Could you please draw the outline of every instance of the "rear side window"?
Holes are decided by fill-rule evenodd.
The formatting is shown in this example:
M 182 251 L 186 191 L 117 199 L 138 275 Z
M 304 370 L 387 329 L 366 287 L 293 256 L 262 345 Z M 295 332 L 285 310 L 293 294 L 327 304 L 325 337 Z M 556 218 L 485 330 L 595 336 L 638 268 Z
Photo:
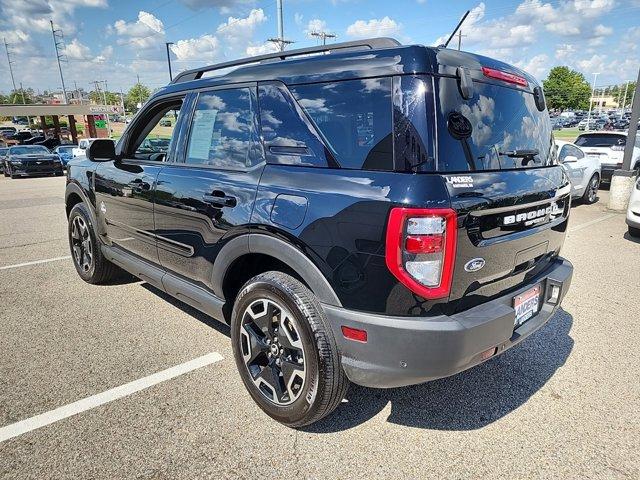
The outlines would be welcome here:
M 626 138 L 624 135 L 606 134 L 591 134 L 587 135 L 579 135 L 575 143 L 575 144 L 581 147 L 610 147 L 614 146 L 623 147 L 626 145 Z
M 247 87 L 238 89 L 218 90 L 199 94 L 191 126 L 189 141 L 187 151 L 186 163 L 212 166 L 220 169 L 244 170 L 253 165 L 256 158 L 253 146 L 255 137 L 254 119 L 251 92 Z
M 392 98 L 391 81 L 390 77 L 304 85 L 289 87 L 299 104 L 312 120 L 327 142 L 339 165 L 343 168 L 373 170 L 393 170 Z

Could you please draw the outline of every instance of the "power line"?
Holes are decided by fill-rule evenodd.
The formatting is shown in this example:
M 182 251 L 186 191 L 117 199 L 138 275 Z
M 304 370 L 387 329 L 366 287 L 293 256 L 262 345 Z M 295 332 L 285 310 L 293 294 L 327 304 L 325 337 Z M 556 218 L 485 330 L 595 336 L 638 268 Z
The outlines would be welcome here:
M 283 7 L 282 0 L 276 0 L 277 8 L 278 32 L 278 38 L 269 38 L 267 41 L 274 43 L 280 51 L 284 51 L 287 45 L 294 43 L 293 41 L 285 39 L 284 35 L 283 12 Z

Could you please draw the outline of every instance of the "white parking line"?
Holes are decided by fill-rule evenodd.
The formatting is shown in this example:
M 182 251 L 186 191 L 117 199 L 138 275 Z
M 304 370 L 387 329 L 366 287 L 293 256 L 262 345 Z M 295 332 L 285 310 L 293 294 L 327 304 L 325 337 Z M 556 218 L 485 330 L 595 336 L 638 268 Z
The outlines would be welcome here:
M 195 370 L 223 360 L 223 356 L 216 352 L 213 352 L 184 363 L 114 388 L 30 418 L 0 428 L 0 442 L 4 441 L 86 411 L 127 396 L 157 384 Z
M 617 216 L 617 214 L 612 213 L 603 216 L 599 218 L 584 223 L 568 229 L 569 232 L 573 232 L 581 230 L 590 226 L 613 217 Z
M 0 270 L 4 270 L 23 267 L 28 266 L 51 262 L 70 259 L 72 256 L 61 256 L 63 257 L 58 257 L 22 263 L 5 266 L 0 267 Z

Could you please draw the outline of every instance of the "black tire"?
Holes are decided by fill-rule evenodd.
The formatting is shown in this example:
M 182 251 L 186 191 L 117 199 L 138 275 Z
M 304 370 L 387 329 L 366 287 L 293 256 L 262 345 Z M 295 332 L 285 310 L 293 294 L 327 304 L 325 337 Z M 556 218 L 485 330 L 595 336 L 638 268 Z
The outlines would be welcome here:
M 317 299 L 309 289 L 293 277 L 284 273 L 272 271 L 254 277 L 245 284 L 236 298 L 232 314 L 231 329 L 232 345 L 237 366 L 245 386 L 254 400 L 262 410 L 274 419 L 290 427 L 296 428 L 314 423 L 329 414 L 340 404 L 350 384 L 342 368 L 336 341 L 323 311 Z M 285 328 L 285 323 L 289 324 L 288 330 L 293 332 L 302 348 L 296 358 L 281 351 L 279 358 L 272 352 L 268 332 L 272 327 L 275 333 L 274 344 L 281 338 L 280 345 L 291 340 L 290 334 L 283 335 L 277 328 Z M 261 302 L 265 305 L 264 315 L 257 314 L 260 319 L 266 319 L 270 327 L 261 330 L 249 315 L 248 310 Z M 257 346 L 256 363 L 265 363 L 264 367 L 260 365 L 245 363 L 245 356 L 252 357 L 253 349 L 247 346 L 249 339 L 248 331 L 252 329 L 262 340 L 251 345 Z M 280 391 L 284 393 L 282 402 L 276 396 L 276 390 L 271 388 L 272 399 L 268 398 L 268 389 L 262 383 L 259 388 L 256 382 L 267 377 L 280 383 Z M 304 376 L 298 375 L 295 379 L 289 370 L 288 388 L 285 384 L 285 359 L 289 365 L 296 362 L 303 364 Z M 276 364 L 278 360 L 282 361 L 281 375 L 268 376 L 267 369 Z M 292 316 L 295 324 L 288 320 L 287 314 Z M 277 315 L 278 310 L 280 314 L 279 320 L 274 324 Z M 285 316 L 283 309 L 289 311 Z M 300 356 L 305 357 L 301 363 Z
M 70 249 L 73 262 L 77 272 L 82 279 L 88 283 L 95 284 L 107 283 L 121 276 L 123 272 L 120 268 L 107 260 L 102 254 L 95 232 L 88 209 L 84 203 L 78 203 L 72 209 L 69 216 L 68 225 L 68 236 Z M 91 256 L 90 262 L 84 263 Z M 80 228 L 84 224 L 85 230 Z
M 640 228 L 639 228 L 628 226 L 628 231 L 629 235 L 633 237 L 640 238 Z
M 588 184 L 582 197 L 583 203 L 588 204 L 592 204 L 596 202 L 598 198 L 597 195 L 600 184 L 600 176 L 595 172 L 590 179 Z

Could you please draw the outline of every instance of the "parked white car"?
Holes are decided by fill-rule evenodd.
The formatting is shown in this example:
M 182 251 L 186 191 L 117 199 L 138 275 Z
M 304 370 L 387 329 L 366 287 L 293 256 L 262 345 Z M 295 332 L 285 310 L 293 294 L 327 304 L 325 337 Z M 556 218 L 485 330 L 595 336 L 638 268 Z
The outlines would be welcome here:
M 636 237 L 640 237 L 640 178 L 638 178 L 635 187 L 632 192 L 630 198 L 627 212 L 626 221 L 628 228 L 629 235 Z
M 596 158 L 600 161 L 602 181 L 610 183 L 613 172 L 622 167 L 625 146 L 627 141 L 627 133 L 610 131 L 599 131 L 580 134 L 576 139 L 575 144 L 582 149 L 587 156 Z M 640 136 L 635 141 L 631 163 L 631 169 L 640 169 Z
M 591 156 L 587 156 L 583 150 L 574 144 L 563 141 L 556 141 L 557 151 L 559 163 L 564 167 L 571 182 L 572 188 L 572 197 L 581 199 L 588 204 L 594 203 L 597 199 L 597 194 L 601 178 L 600 164 L 598 158 Z

